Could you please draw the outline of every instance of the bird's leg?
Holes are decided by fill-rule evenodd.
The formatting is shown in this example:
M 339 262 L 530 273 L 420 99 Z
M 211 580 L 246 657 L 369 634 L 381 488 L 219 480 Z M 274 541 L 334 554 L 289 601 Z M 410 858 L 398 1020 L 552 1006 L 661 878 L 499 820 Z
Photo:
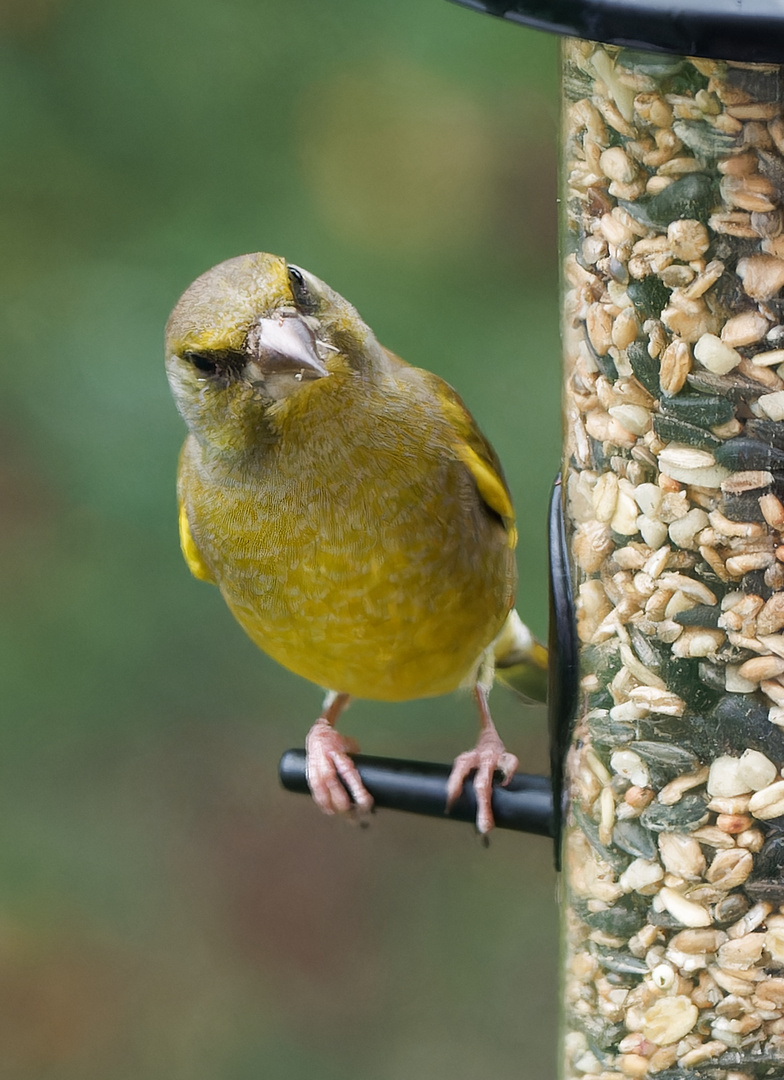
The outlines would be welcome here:
M 350 694 L 329 692 L 325 698 L 322 714 L 309 731 L 306 740 L 306 776 L 314 801 L 325 814 L 348 813 L 354 805 L 366 813 L 372 809 L 373 799 L 365 787 L 354 764 L 349 755 L 358 752 L 359 748 L 355 740 L 342 735 L 335 730 L 335 724 L 350 701 Z
M 507 784 L 519 765 L 517 757 L 506 751 L 491 718 L 487 700 L 487 690 L 478 682 L 474 689 L 480 713 L 480 732 L 476 747 L 472 750 L 461 754 L 455 759 L 447 787 L 447 810 L 461 794 L 465 780 L 472 771 L 476 772 L 474 783 L 477 805 L 476 825 L 480 834 L 486 835 L 494 826 L 491 804 L 493 780 L 496 770 L 502 774 L 501 784 Z

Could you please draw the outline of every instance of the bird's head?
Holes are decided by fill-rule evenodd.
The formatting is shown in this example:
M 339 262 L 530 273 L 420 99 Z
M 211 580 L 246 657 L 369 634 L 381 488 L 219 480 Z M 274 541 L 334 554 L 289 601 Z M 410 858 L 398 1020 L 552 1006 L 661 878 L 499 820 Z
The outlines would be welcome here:
M 282 418 L 326 380 L 359 375 L 382 349 L 352 306 L 316 277 L 274 255 L 257 253 L 232 258 L 212 268 L 195 280 L 179 299 L 168 320 L 165 338 L 167 376 L 178 408 L 194 436 L 218 450 L 240 451 L 273 436 Z

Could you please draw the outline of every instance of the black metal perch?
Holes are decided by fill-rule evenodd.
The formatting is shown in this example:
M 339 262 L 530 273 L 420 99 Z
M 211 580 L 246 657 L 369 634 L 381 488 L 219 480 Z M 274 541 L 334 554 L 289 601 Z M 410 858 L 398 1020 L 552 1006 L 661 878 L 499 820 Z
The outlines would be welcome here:
M 354 760 L 363 782 L 379 807 L 466 822 L 474 822 L 476 818 L 476 802 L 473 785 L 470 779 L 465 783 L 463 792 L 450 810 L 446 811 L 446 792 L 450 766 L 433 763 L 357 755 Z M 506 787 L 496 786 L 493 791 L 492 806 L 496 827 L 553 837 L 552 788 L 550 778 L 516 773 Z M 282 786 L 292 792 L 309 793 L 305 772 L 305 752 L 299 748 L 285 752 L 278 767 Z

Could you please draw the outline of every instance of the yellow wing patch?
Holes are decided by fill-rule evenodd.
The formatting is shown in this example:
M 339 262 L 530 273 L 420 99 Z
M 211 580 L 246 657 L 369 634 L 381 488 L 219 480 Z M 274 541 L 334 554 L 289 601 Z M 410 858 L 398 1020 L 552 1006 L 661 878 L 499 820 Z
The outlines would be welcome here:
M 179 509 L 179 525 L 180 545 L 185 561 L 193 576 L 200 580 L 216 584 L 214 577 L 202 558 L 194 540 L 191 532 L 184 503 L 181 503 Z
M 516 546 L 518 537 L 513 506 L 495 452 L 479 430 L 470 414 L 454 391 L 447 384 L 443 384 L 448 393 L 442 395 L 442 407 L 462 437 L 453 442 L 453 448 L 457 457 L 467 467 L 475 482 L 480 495 L 489 508 L 501 517 L 507 530 L 508 546 L 513 550 Z
M 505 523 L 514 519 L 514 513 L 509 495 L 497 474 L 470 446 L 464 443 L 455 443 L 455 449 L 460 460 L 467 466 L 473 477 L 482 498 L 492 510 L 504 519 Z
M 514 523 L 514 512 L 509 495 L 504 484 L 493 468 L 485 461 L 468 445 L 458 442 L 455 446 L 456 454 L 469 470 L 477 486 L 480 496 L 488 506 L 502 518 L 507 531 L 509 548 L 515 550 L 517 543 L 518 533 Z

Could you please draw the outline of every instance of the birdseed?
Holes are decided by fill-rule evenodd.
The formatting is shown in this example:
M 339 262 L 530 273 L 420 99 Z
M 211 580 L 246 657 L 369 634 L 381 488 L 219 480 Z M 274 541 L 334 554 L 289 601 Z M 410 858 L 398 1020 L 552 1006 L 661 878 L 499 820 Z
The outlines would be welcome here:
M 565 1079 L 618 1080 L 661 1075 L 662 1080 L 754 1080 L 784 1071 L 784 418 L 784 124 L 781 67 L 647 54 L 568 38 L 564 43 L 565 207 L 564 312 L 567 450 L 564 484 L 580 647 L 581 701 L 567 767 L 571 804 L 565 832 Z

